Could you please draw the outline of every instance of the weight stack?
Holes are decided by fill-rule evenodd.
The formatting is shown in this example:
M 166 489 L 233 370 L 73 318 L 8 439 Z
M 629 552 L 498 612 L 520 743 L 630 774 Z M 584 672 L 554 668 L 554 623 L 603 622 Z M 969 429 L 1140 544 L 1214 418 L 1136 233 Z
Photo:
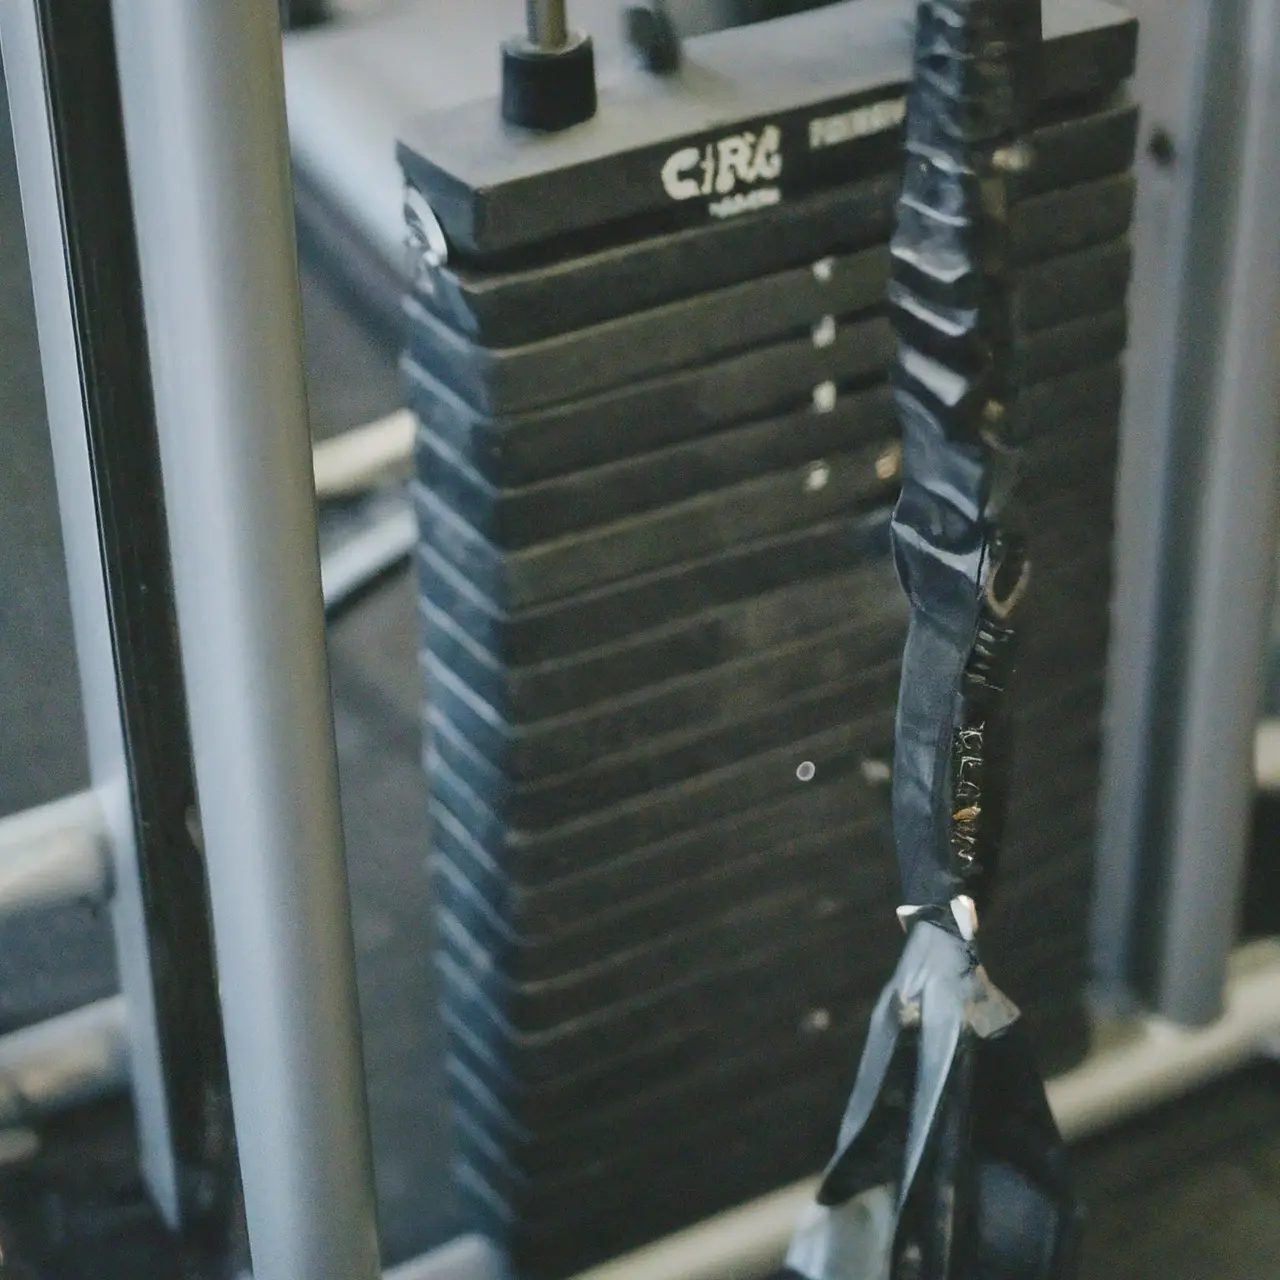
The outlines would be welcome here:
M 503 124 L 494 101 L 435 111 L 406 130 L 400 150 L 417 283 L 408 300 L 407 380 L 419 425 L 416 487 L 433 867 L 460 1182 L 477 1227 L 503 1245 L 522 1276 L 559 1278 L 816 1171 L 828 1156 L 873 1003 L 899 951 L 897 870 L 889 837 L 889 764 L 906 605 L 888 559 L 887 523 L 898 480 L 897 428 L 885 379 L 893 344 L 884 305 L 914 12 L 904 3 L 856 0 L 687 41 L 680 71 L 660 77 L 638 69 L 601 83 L 596 117 L 557 134 L 530 134 Z M 1049 1070 L 1068 1066 L 1085 1052 L 1084 987 L 1105 660 L 1136 116 L 1123 91 L 1135 58 L 1136 25 L 1117 9 L 1084 0 L 1047 5 L 1035 167 L 1020 179 L 1012 220 L 1019 261 L 1017 419 L 1031 441 L 1023 481 L 1035 566 L 1016 690 L 1016 791 L 998 899 L 984 926 L 984 959 L 1024 1010 Z

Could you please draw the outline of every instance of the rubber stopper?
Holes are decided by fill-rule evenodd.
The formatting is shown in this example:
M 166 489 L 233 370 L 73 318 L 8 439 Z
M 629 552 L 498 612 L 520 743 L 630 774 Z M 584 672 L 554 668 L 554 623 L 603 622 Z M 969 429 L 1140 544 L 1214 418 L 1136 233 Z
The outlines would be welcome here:
M 547 132 L 563 130 L 592 118 L 598 109 L 593 45 L 589 36 L 575 32 L 567 44 L 555 50 L 541 48 L 522 38 L 505 42 L 502 48 L 502 116 L 510 123 L 526 129 Z

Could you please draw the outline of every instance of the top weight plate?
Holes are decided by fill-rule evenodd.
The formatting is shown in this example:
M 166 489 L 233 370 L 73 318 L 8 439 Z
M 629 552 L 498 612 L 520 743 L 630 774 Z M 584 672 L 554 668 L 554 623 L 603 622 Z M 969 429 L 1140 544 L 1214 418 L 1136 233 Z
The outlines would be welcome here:
M 912 43 L 913 7 L 902 0 L 849 0 L 820 9 L 690 39 L 681 71 L 664 77 L 626 68 L 601 84 L 598 115 L 584 124 L 555 134 L 535 134 L 506 125 L 493 98 L 442 109 L 421 117 L 406 132 L 398 154 L 409 185 L 424 197 L 452 251 L 464 258 L 498 255 L 594 229 L 606 243 L 638 238 L 636 222 L 673 226 L 718 220 L 776 204 L 795 195 L 892 167 L 899 150 Z M 1056 0 L 1046 6 L 1038 89 L 1045 107 L 1114 89 L 1131 75 L 1136 57 L 1136 23 L 1126 13 L 1094 0 Z
M 756 276 L 811 263 L 831 254 L 848 253 L 889 238 L 898 186 L 896 168 L 866 179 L 819 192 L 743 217 L 709 222 L 594 249 L 577 249 L 559 260 L 496 271 L 475 268 L 465 263 L 439 263 L 418 277 L 420 304 L 469 339 L 494 347 L 521 345 L 720 288 Z M 1017 180 L 1020 222 L 1038 234 L 1033 206 L 1043 207 L 1053 228 L 1063 224 L 1054 194 L 1061 189 L 1112 179 L 1132 167 L 1139 113 L 1131 103 L 1119 99 L 1098 109 L 1045 124 L 1033 131 L 1036 164 Z

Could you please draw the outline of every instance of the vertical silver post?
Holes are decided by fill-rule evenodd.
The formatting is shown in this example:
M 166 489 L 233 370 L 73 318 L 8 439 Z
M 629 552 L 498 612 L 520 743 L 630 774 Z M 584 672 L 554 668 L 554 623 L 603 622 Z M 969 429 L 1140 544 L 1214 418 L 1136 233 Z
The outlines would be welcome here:
M 1278 266 L 1273 244 L 1280 231 L 1280 156 L 1266 133 L 1276 116 L 1276 0 L 1230 0 L 1174 12 L 1157 0 L 1133 0 L 1142 31 L 1136 90 L 1145 118 L 1134 241 L 1136 256 L 1124 445 L 1118 500 L 1118 564 L 1095 922 L 1095 970 L 1105 990 L 1135 989 L 1164 1015 L 1193 1024 L 1219 1013 L 1229 954 L 1235 943 L 1252 785 L 1252 753 L 1276 532 Z
M 534 45 L 545 50 L 560 50 L 568 43 L 568 30 L 565 0 L 526 0 L 526 14 L 529 40 Z
M 1139 52 L 1134 94 L 1142 110 L 1142 131 L 1136 164 L 1139 181 L 1133 233 L 1135 263 L 1129 301 L 1131 340 L 1127 363 L 1122 455 L 1117 485 L 1115 582 L 1100 809 L 1092 970 L 1105 996 L 1123 1002 L 1134 982 L 1134 921 L 1153 885 L 1143 877 L 1144 843 L 1155 769 L 1151 728 L 1160 653 L 1162 593 L 1172 541 L 1167 496 L 1177 483 L 1173 454 L 1174 371 L 1180 362 L 1179 323 L 1196 283 L 1188 267 L 1189 243 L 1202 176 L 1198 170 L 1198 143 L 1209 70 L 1209 30 L 1207 6 L 1175 11 L 1161 0 L 1133 0 L 1128 6 L 1139 20 Z M 1158 134 L 1168 140 L 1174 154 L 1157 157 L 1145 143 Z
M 159 1210 L 171 1225 L 180 1221 L 180 1199 L 167 1084 L 162 1055 L 146 913 L 137 857 L 138 845 L 131 804 L 128 754 L 118 690 L 102 548 L 100 543 L 69 266 L 43 48 L 36 4 L 19 0 L 0 0 L 0 34 L 26 231 L 78 667 L 83 699 L 92 787 L 113 855 L 112 918 L 120 979 L 127 1012 L 131 1077 L 143 1172 Z
M 1280 150 L 1274 129 L 1280 118 L 1280 0 L 1248 0 L 1240 30 L 1242 43 L 1241 92 L 1231 108 L 1239 122 L 1239 178 L 1234 231 L 1225 273 L 1222 331 L 1207 427 L 1206 459 L 1192 589 L 1177 786 L 1172 797 L 1168 885 L 1157 991 L 1159 1011 L 1184 1022 L 1208 1021 L 1220 1012 L 1228 949 L 1235 944 L 1254 785 L 1253 757 L 1265 648 L 1269 632 L 1276 543 L 1280 448 Z
M 152 360 L 179 619 L 210 886 L 230 1077 L 255 1280 L 373 1280 L 379 1269 L 370 1148 L 325 642 L 283 91 L 278 7 L 258 0 L 114 0 L 115 32 Z

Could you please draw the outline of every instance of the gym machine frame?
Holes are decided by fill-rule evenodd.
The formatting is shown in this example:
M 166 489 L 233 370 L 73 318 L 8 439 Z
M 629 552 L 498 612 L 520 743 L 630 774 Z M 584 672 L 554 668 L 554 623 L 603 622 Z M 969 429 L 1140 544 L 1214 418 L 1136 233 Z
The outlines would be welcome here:
M 105 3 L 0 0 L 0 27 L 27 228 L 91 760 L 91 792 L 0 823 L 0 912 L 76 898 L 112 901 L 122 996 L 0 1040 L 1 1124 L 131 1085 L 147 1181 L 161 1212 L 175 1227 L 198 1215 L 201 1198 L 181 1176 L 193 1145 L 216 1149 L 216 1118 L 181 1119 L 182 1071 L 154 953 L 169 929 L 152 889 L 166 869 L 139 813 L 148 785 L 138 749 L 145 736 L 127 658 L 129 567 L 109 517 L 128 476 L 103 453 L 102 332 L 86 304 L 85 245 L 95 243 L 86 179 L 120 180 L 131 197 L 150 360 L 137 413 L 154 406 L 199 812 L 183 809 L 190 845 L 206 870 L 222 997 L 220 1012 L 254 1274 L 261 1280 L 370 1280 L 380 1270 L 327 672 L 276 7 L 243 1 L 211 7 L 191 0 L 114 0 L 114 53 Z M 1258 683 L 1269 602 L 1255 584 L 1268 579 L 1275 540 L 1280 288 L 1280 154 L 1268 127 L 1280 110 L 1280 0 L 1233 0 L 1186 15 L 1140 0 L 1144 36 L 1136 92 L 1147 107 L 1121 508 L 1115 650 L 1096 915 L 1096 969 L 1115 1004 L 1139 991 L 1155 1016 L 1123 1020 L 1119 1041 L 1049 1087 L 1061 1128 L 1075 1138 L 1247 1060 L 1280 1039 L 1280 947 L 1264 942 L 1232 957 L 1245 847 Z M 812 1186 L 805 1183 L 596 1269 L 599 1280 L 754 1276 L 776 1266 Z M 68 70 L 116 79 L 124 124 L 120 173 L 95 172 L 67 140 L 76 95 Z M 398 1271 L 398 1276 L 492 1277 L 501 1265 L 481 1241 L 461 1240 Z M 1141 926 L 1140 884 L 1162 885 L 1155 927 Z M 1186 626 L 1170 629 L 1171 601 L 1182 599 Z M 1172 696 L 1156 674 L 1178 673 Z M 215 990 L 210 965 L 194 979 Z

